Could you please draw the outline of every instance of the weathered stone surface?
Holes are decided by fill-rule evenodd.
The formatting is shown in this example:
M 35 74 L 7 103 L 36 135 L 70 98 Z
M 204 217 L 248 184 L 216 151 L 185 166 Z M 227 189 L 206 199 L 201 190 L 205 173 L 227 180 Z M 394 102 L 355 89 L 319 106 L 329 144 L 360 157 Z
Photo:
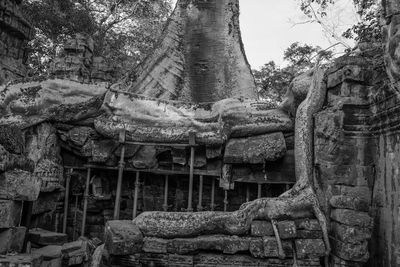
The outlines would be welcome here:
M 39 196 L 38 200 L 33 203 L 32 212 L 34 215 L 43 213 L 51 211 L 55 211 L 57 207 L 57 203 L 62 202 L 62 201 L 64 197 L 64 193 L 62 192 L 52 192 L 48 193 L 42 192 Z
M 37 249 L 32 250 L 32 254 L 40 255 L 42 256 L 44 260 L 48 261 L 54 259 L 61 258 L 62 254 L 62 246 L 54 245 L 50 245 Z
M 74 265 L 81 264 L 88 261 L 90 256 L 93 251 L 90 251 L 90 248 L 88 240 L 84 237 L 80 237 L 78 240 L 73 242 L 64 244 L 62 247 L 61 251 L 62 255 L 63 265 L 68 266 Z
M 251 235 L 254 236 L 274 236 L 274 233 L 273 228 L 271 222 L 267 221 L 253 221 L 251 225 Z
M 363 267 L 364 265 L 364 263 L 349 261 L 344 260 L 336 256 L 331 254 L 330 256 L 331 260 L 331 265 L 334 267 Z
M 286 152 L 286 148 L 285 139 L 282 133 L 274 133 L 258 136 L 253 137 L 238 139 L 230 139 L 227 144 L 225 148 L 224 163 L 233 164 L 241 164 L 245 163 L 256 164 L 262 164 L 266 161 L 274 161 L 284 156 Z
M 373 225 L 373 219 L 366 212 L 356 211 L 344 209 L 333 209 L 331 212 L 331 217 L 333 220 L 343 224 L 351 226 L 355 226 L 367 228 L 371 228 Z
M 254 267 L 258 266 L 258 260 L 250 256 L 244 255 L 234 255 L 212 254 L 206 254 L 201 253 L 201 254 L 195 256 L 194 261 L 194 266 L 198 267 L 202 267 L 221 266 L 237 266 L 250 267 Z
M 9 255 L 2 257 L 0 257 L 0 266 L 17 266 L 36 267 L 40 267 L 42 263 L 43 259 L 40 255 L 30 254 L 19 254 L 15 255 Z
M 102 103 L 102 96 L 107 90 L 104 84 L 91 85 L 75 82 L 68 80 L 50 79 L 42 81 L 34 81 L 25 83 L 13 84 L 4 87 L 0 87 L 0 91 L 4 92 L 0 98 L 0 106 L 2 111 L 0 115 L 0 123 L 5 124 L 10 124 L 15 123 L 22 127 L 31 126 L 47 120 L 59 122 L 80 121 L 95 116 L 99 114 L 99 109 Z
M 32 173 L 30 172 L 19 170 L 14 170 L 0 174 L 0 199 L 10 200 L 29 201 L 34 201 L 38 198 L 41 187 L 41 179 Z
M 369 203 L 358 197 L 352 197 L 346 196 L 340 195 L 342 196 L 334 196 L 330 199 L 329 203 L 333 208 L 342 209 L 347 209 L 359 211 L 363 211 L 368 212 L 369 208 Z
M 38 228 L 34 228 L 36 229 L 30 229 L 28 235 L 29 241 L 30 241 L 36 244 L 44 246 L 51 245 L 62 245 L 66 243 L 67 243 L 67 236 L 66 234 L 53 232 L 46 230 Z
M 143 246 L 142 248 L 144 252 L 149 253 L 167 253 L 167 248 L 170 242 L 174 242 L 173 241 L 165 240 L 165 239 L 149 237 L 145 237 L 143 240 Z
M 297 229 L 304 230 L 316 231 L 320 231 L 322 230 L 318 220 L 314 219 L 309 219 L 305 218 L 307 219 L 299 219 L 295 220 L 295 222 Z
M 19 169 L 31 172 L 35 171 L 34 170 L 34 162 L 26 157 L 27 156 L 21 155 L 13 154 L 8 151 L 1 145 L 0 146 L 0 171 L 5 172 L 10 170 Z
M 345 243 L 341 241 L 333 239 L 331 239 L 332 251 L 332 253 L 342 259 L 350 261 L 361 262 L 366 262 L 369 258 L 368 246 L 368 242 L 366 241 L 356 244 Z
M 325 256 L 325 245 L 322 239 L 296 239 L 295 242 L 297 257 L 301 259 L 310 258 L 317 258 Z
M 142 250 L 143 240 L 143 236 L 141 232 L 137 226 L 133 222 L 129 221 L 107 221 L 105 229 L 105 247 L 111 255 L 126 255 L 133 254 Z
M 20 202 L 9 200 L 0 200 L 0 228 L 7 228 L 14 227 L 19 225 L 21 213 L 22 205 Z
M 278 221 L 277 224 L 278 231 L 281 239 L 292 239 L 296 238 L 297 235 L 295 222 L 293 221 Z
M 204 250 L 209 251 L 218 251 L 222 252 L 226 254 L 235 254 L 241 252 L 249 251 L 250 241 L 251 243 L 252 238 L 244 237 L 233 236 L 215 235 L 209 236 L 201 236 L 194 238 L 190 238 L 186 239 L 182 238 L 172 239 L 168 241 L 167 249 L 168 253 L 177 254 L 185 254 L 192 253 L 198 251 Z
M 279 254 L 278 245 L 277 241 L 275 237 L 264 237 L 261 239 L 252 239 L 250 243 L 250 252 L 253 257 L 260 258 L 276 258 L 280 256 Z M 282 246 L 286 257 L 291 257 L 293 254 L 293 247 L 291 242 L 289 241 L 282 241 Z
M 22 251 L 26 233 L 27 230 L 26 227 L 14 227 L 16 228 L 2 229 L 0 231 L 0 254 L 5 254 L 9 252 L 14 252 L 21 253 Z
M 157 164 L 157 158 L 156 160 L 157 151 L 155 147 L 151 146 L 142 146 L 132 159 L 130 161 L 135 168 L 142 169 L 149 169 L 153 168 L 158 165 Z
M 33 160 L 35 164 L 34 174 L 42 180 L 41 192 L 52 192 L 63 187 L 63 169 L 60 148 L 55 128 L 49 123 L 42 123 L 34 127 L 29 128 L 26 133 L 26 149 L 29 158 Z
M 337 239 L 346 243 L 358 243 L 363 242 L 370 239 L 372 234 L 372 230 L 371 229 L 354 226 L 350 226 L 341 224 L 340 223 L 332 222 L 331 225 L 331 235 Z
M 297 230 L 297 238 L 300 239 L 321 239 L 323 238 L 323 234 L 322 231 L 303 230 Z

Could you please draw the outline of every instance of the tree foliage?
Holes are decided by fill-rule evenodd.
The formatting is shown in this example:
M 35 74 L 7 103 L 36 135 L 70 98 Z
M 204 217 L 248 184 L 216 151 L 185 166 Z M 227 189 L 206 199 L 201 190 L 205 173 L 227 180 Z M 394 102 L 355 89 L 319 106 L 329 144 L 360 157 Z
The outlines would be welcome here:
M 129 69 L 135 66 L 145 55 L 151 51 L 155 41 L 172 9 L 171 0 L 29 0 L 24 2 L 24 9 L 31 20 L 36 30 L 35 38 L 30 42 L 31 54 L 29 61 L 33 74 L 42 74 L 48 69 L 50 61 L 54 58 L 66 40 L 77 33 L 81 33 L 92 37 L 95 45 L 95 56 L 102 56 L 111 61 L 122 65 L 123 69 Z
M 344 32 L 342 36 L 349 39 L 353 39 L 359 42 L 380 42 L 382 39 L 382 29 L 379 21 L 381 13 L 379 2 L 379 0 L 351 0 L 358 11 L 359 18 L 359 22 L 354 25 Z M 327 9 L 329 5 L 335 5 L 335 0 L 300 0 L 300 7 L 304 14 L 313 19 L 317 22 L 324 26 L 321 19 L 327 15 Z M 340 36 L 336 36 L 336 40 L 340 40 Z
M 323 50 L 319 47 L 306 44 L 302 44 L 295 42 L 288 47 L 284 52 L 283 59 L 288 63 L 285 67 L 280 67 L 273 61 L 271 61 L 262 66 L 260 70 L 253 70 L 253 72 L 259 91 L 261 97 L 275 103 L 281 102 L 284 95 L 292 80 L 297 76 L 313 67 L 317 59 L 319 59 L 325 62 L 332 58 L 332 52 Z

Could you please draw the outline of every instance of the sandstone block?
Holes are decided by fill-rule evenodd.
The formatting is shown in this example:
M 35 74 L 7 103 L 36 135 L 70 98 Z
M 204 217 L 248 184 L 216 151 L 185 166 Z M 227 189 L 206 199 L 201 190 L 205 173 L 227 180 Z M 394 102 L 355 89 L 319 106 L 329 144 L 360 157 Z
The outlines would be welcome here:
M 366 228 L 372 228 L 373 226 L 373 219 L 365 212 L 351 210 L 345 209 L 333 209 L 331 212 L 331 216 L 332 220 L 333 220 L 340 223 L 351 226 L 356 226 Z
M 368 212 L 369 208 L 369 202 L 365 202 L 362 198 L 357 197 L 353 197 L 341 195 L 337 196 L 333 196 L 330 200 L 330 204 L 333 208 L 342 209 L 347 209 L 359 211 L 363 211 Z
M 251 240 L 250 245 L 250 253 L 251 253 L 253 257 L 260 258 L 268 258 L 279 257 L 278 243 L 277 242 L 275 237 L 263 237 L 262 241 L 258 239 Z M 292 243 L 289 241 L 282 241 L 282 244 L 284 252 L 287 257 L 289 257 L 293 255 L 293 250 Z
M 296 250 L 298 258 L 302 259 L 309 258 L 316 258 L 323 257 L 325 254 L 325 247 L 324 243 L 322 239 L 296 239 L 295 242 Z
M 128 255 L 133 254 L 142 250 L 143 240 L 143 236 L 141 232 L 137 226 L 131 221 L 107 221 L 105 229 L 105 247 L 111 255 Z
M 359 262 L 366 262 L 369 258 L 368 246 L 368 242 L 366 241 L 356 244 L 345 243 L 336 239 L 331 239 L 332 253 L 342 259 L 350 261 Z
M 27 201 L 33 201 L 37 200 L 40 191 L 41 185 L 41 179 L 34 175 L 33 173 L 21 170 L 13 170 L 4 173 L 0 175 L 0 199 L 12 200 Z
M 278 231 L 281 239 L 294 239 L 297 235 L 296 230 L 296 226 L 294 221 L 279 221 L 277 224 Z
M 30 254 L 18 254 L 14 255 L 7 255 L 3 257 L 0 257 L 0 266 L 13 266 L 36 267 L 40 267 L 42 263 L 43 259 L 40 255 Z
M 255 136 L 246 138 L 230 139 L 227 144 L 225 150 L 224 159 L 224 163 L 229 164 L 247 163 L 254 164 L 262 164 L 266 161 L 274 161 L 281 158 L 285 155 L 286 151 L 286 146 L 285 139 L 283 134 L 279 132 L 280 133 L 275 133 L 258 136 Z
M 38 249 L 32 250 L 32 254 L 34 254 L 41 255 L 45 261 L 49 261 L 55 259 L 61 259 L 62 253 L 62 246 L 54 245 L 50 245 Z
M 202 253 L 197 255 L 194 258 L 194 266 L 198 267 L 209 266 L 233 266 L 254 267 L 258 266 L 258 260 L 250 256 L 244 255 L 233 255 L 213 254 Z
M 64 244 L 61 250 L 62 253 L 63 265 L 68 266 L 70 266 L 84 263 L 84 262 L 88 261 L 93 251 L 90 251 L 89 245 L 87 240 L 85 239 L 87 238 L 81 238 L 76 241 L 70 243 Z
M 295 220 L 295 222 L 297 229 L 302 230 L 316 231 L 320 231 L 322 230 L 318 220 L 305 218 L 306 219 L 299 219 Z
M 364 263 L 350 261 L 344 260 L 332 254 L 331 255 L 331 265 L 334 267 L 363 267 L 364 265 Z
M 370 239 L 372 234 L 372 233 L 371 229 L 354 226 L 349 226 L 334 222 L 331 222 L 331 235 L 335 237 L 337 239 L 344 242 L 349 243 L 358 243 L 363 242 Z
M 143 240 L 143 251 L 147 253 L 167 253 L 168 240 L 162 239 L 161 238 L 145 237 Z
M 251 235 L 254 236 L 274 236 L 274 233 L 271 222 L 265 221 L 253 221 L 251 225 Z
M 323 234 L 322 231 L 318 231 L 304 230 L 297 230 L 297 238 L 300 239 L 319 239 L 323 238 Z
M 44 246 L 53 245 L 62 245 L 66 243 L 68 238 L 66 234 L 53 232 L 38 228 L 34 228 L 36 229 L 30 229 L 28 235 L 28 240 L 36 244 Z
M 0 200 L 0 228 L 9 228 L 17 226 L 19 224 L 20 220 L 22 205 L 20 202 L 9 200 Z
M 198 251 L 204 250 L 211 251 L 218 251 L 222 252 L 226 254 L 235 254 L 239 252 L 249 251 L 250 242 L 255 238 L 240 237 L 236 236 L 211 235 L 209 236 L 201 236 L 194 238 L 181 238 L 173 239 L 169 240 L 167 248 L 168 253 L 175 254 L 185 254 L 192 253 Z
M 0 231 L 0 254 L 5 254 L 8 252 L 14 252 L 21 253 L 23 249 L 23 246 L 27 229 L 25 228 L 27 227 L 14 227 L 16 228 L 2 229 Z

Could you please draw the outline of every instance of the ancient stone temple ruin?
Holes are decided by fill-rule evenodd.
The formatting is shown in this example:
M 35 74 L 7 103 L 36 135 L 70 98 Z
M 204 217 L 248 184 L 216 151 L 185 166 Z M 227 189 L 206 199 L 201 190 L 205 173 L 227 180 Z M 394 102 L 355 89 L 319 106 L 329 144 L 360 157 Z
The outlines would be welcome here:
M 325 66 L 316 65 L 314 69 L 294 79 L 281 105 L 276 109 L 257 97 L 256 87 L 243 48 L 239 27 L 239 0 L 179 0 L 155 49 L 135 71 L 136 80 L 121 78 L 116 82 L 115 69 L 103 59 L 93 57 L 93 44 L 89 36 L 78 35 L 67 43 L 61 56 L 54 61 L 48 78 L 24 78 L 25 45 L 32 35 L 31 27 L 21 14 L 18 1 L 0 0 L 1 49 L 0 54 L 0 143 L 0 266 L 216 266 L 400 266 L 399 204 L 400 138 L 399 132 L 400 84 L 399 37 L 400 5 L 397 1 L 383 0 L 385 43 L 363 45 Z

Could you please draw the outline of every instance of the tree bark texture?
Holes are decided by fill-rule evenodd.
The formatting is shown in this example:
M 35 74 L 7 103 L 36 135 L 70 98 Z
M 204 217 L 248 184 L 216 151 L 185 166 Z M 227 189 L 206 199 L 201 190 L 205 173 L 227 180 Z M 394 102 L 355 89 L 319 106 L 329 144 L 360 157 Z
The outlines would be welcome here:
M 247 60 L 244 52 L 239 25 L 239 0 L 179 0 L 177 5 L 153 53 L 147 57 L 141 66 L 136 70 L 136 81 L 125 80 L 124 89 L 131 92 L 161 99 L 179 100 L 197 103 L 202 102 L 214 102 L 228 98 L 244 98 L 257 99 L 256 86 Z

